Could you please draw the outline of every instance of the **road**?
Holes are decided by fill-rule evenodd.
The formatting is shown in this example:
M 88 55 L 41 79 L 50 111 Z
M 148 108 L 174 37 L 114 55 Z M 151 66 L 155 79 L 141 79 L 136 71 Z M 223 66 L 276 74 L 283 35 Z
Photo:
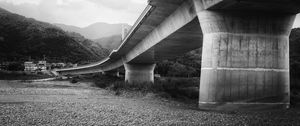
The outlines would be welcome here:
M 295 108 L 284 110 L 270 110 L 250 112 L 228 112 L 206 111 L 197 109 L 196 105 L 187 104 L 169 99 L 159 98 L 154 94 L 150 93 L 146 95 L 130 96 L 116 96 L 113 92 L 91 86 L 94 84 L 87 82 L 72 84 L 67 81 L 31 82 L 33 83 L 24 82 L 10 81 L 0 80 L 0 126 L 21 125 L 130 125 L 128 126 L 137 125 L 209 125 L 300 125 L 300 108 Z

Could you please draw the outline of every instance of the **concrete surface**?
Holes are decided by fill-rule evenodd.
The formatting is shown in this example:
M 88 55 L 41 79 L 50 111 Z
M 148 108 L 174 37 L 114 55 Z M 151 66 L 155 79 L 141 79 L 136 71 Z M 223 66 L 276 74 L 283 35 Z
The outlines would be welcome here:
M 154 83 L 154 72 L 155 64 L 124 64 L 125 70 L 125 82 L 131 83 L 142 84 L 150 83 Z

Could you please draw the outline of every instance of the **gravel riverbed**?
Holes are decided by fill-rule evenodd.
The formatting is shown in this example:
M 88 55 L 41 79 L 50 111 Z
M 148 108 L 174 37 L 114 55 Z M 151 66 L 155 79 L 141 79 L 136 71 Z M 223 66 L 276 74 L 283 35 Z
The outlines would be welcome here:
M 149 94 L 145 96 L 128 97 L 115 95 L 110 91 L 91 86 L 92 84 L 87 82 L 83 83 L 72 84 L 67 81 L 31 82 L 33 83 L 12 81 L 0 81 L 0 126 L 37 125 L 80 125 L 84 126 L 89 125 L 126 125 L 130 126 L 135 125 L 189 125 L 193 126 L 204 125 L 242 125 L 247 126 L 266 125 L 277 126 L 286 125 L 300 125 L 300 111 L 299 107 L 283 110 L 273 110 L 255 111 L 247 112 L 243 111 L 239 112 L 230 112 L 208 111 L 199 110 L 196 105 L 193 105 L 168 99 L 159 98 L 154 94 Z

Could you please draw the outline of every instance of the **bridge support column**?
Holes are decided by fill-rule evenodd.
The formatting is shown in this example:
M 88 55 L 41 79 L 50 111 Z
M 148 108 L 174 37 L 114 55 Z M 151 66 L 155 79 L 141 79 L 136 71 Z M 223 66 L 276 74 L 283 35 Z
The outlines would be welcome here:
M 103 74 L 109 76 L 120 77 L 119 71 L 115 70 L 117 71 L 107 71 L 103 72 Z
M 125 81 L 129 83 L 154 83 L 154 72 L 155 64 L 124 64 L 125 70 Z
M 261 108 L 273 106 L 288 107 L 290 100 L 289 73 L 289 35 L 295 18 L 295 14 L 289 14 L 243 11 L 210 11 L 204 10 L 197 12 L 198 17 L 204 37 L 203 40 L 202 61 L 199 102 L 199 108 L 209 109 L 226 110 L 232 108 L 246 108 L 250 107 Z

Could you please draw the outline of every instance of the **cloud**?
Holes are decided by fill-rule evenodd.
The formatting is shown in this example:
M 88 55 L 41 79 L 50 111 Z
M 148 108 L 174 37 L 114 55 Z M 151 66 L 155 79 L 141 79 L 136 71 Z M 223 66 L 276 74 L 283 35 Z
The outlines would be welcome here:
M 87 0 L 94 3 L 100 6 L 104 6 L 112 9 L 120 10 L 127 9 L 128 7 L 128 0 Z
M 0 2 L 4 2 L 9 3 L 16 5 L 25 4 L 33 4 L 37 5 L 42 1 L 40 0 L 0 0 Z
M 146 6 L 148 0 L 0 0 L 0 7 L 12 12 L 39 20 L 52 23 L 63 23 L 63 24 L 79 26 L 81 27 L 89 25 L 96 22 L 117 23 L 124 23 L 133 24 L 143 10 Z
M 138 8 L 142 5 L 145 5 L 147 3 L 146 0 L 87 0 L 90 1 L 98 5 L 107 7 L 112 9 L 119 10 L 126 10 L 130 8 Z
M 131 2 L 140 4 L 144 4 L 146 2 L 143 0 L 131 0 Z

